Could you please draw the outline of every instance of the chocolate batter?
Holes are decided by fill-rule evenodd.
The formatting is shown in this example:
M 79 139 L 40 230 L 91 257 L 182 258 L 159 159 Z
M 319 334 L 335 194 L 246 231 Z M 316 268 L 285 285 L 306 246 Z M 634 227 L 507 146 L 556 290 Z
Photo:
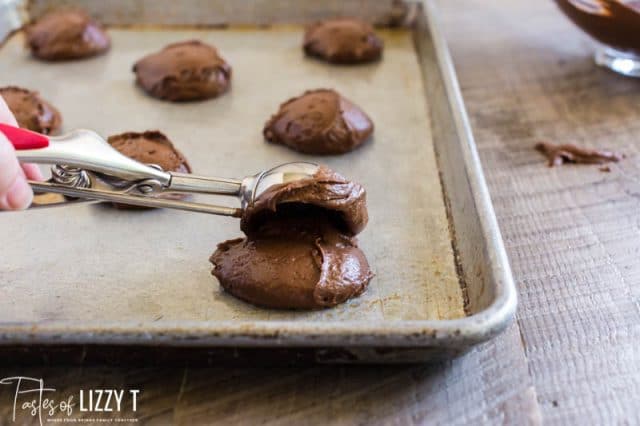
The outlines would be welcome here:
M 305 179 L 285 184 L 272 186 L 262 193 L 253 203 L 250 207 L 246 208 L 241 219 L 241 228 L 244 233 L 251 236 L 259 232 L 262 225 L 269 222 L 273 217 L 278 215 L 283 206 L 295 205 L 299 209 L 305 206 L 331 213 L 334 219 L 334 224 L 341 232 L 353 237 L 364 229 L 368 221 L 366 202 L 366 192 L 362 186 L 354 182 L 349 181 L 325 166 L 321 166 L 311 179 Z
M 559 7 L 575 24 L 597 40 L 610 46 L 625 51 L 631 51 L 640 54 L 640 7 L 640 0 L 555 0 Z
M 371 25 L 356 19 L 346 18 L 339 18 L 318 22 L 309 27 L 305 33 L 303 47 L 306 54 L 323 59 L 331 63 L 348 64 L 353 64 L 369 62 L 377 60 L 382 56 L 383 42 L 375 33 Z
M 171 171 L 183 173 L 190 173 L 191 169 L 185 157 L 175 148 L 170 140 L 161 132 L 157 131 L 146 131 L 142 133 L 132 132 L 128 132 L 108 137 L 108 143 L 114 148 L 123 154 L 135 160 L 145 164 L 156 164 L 166 171 Z
M 45 15 L 32 24 L 26 27 L 26 40 L 32 54 L 37 58 L 51 61 L 77 59 L 89 57 L 102 53 L 108 50 L 110 46 L 110 39 L 101 25 L 83 11 L 77 10 L 67 10 L 63 11 L 54 11 Z
M 163 170 L 184 173 L 191 173 L 191 169 L 185 157 L 174 147 L 172 143 L 164 134 L 159 131 L 146 131 L 142 133 L 132 132 L 128 132 L 108 137 L 108 143 L 121 153 L 135 160 L 145 164 L 154 164 L 160 166 Z M 160 197 L 171 199 L 182 199 L 186 197 L 182 194 L 165 194 Z M 120 208 L 147 209 L 144 207 L 127 205 L 114 203 L 115 206 Z
M 282 144 L 300 152 L 319 155 L 340 154 L 353 150 L 362 144 L 373 133 L 374 125 L 370 118 L 358 107 L 335 91 L 328 89 L 318 89 L 309 91 L 298 97 L 290 99 L 281 105 L 279 110 L 265 125 L 263 131 L 264 136 L 269 142 Z
M 541 142 L 535 145 L 535 149 L 547 157 L 549 162 L 549 167 L 560 165 L 567 163 L 596 164 L 603 164 L 609 162 L 617 162 L 624 158 L 624 154 L 603 150 L 582 148 L 572 144 L 566 144 L 558 145 L 547 142 Z
M 316 309 L 334 306 L 362 293 L 373 276 L 363 252 L 358 248 L 355 236 L 367 224 L 366 197 L 364 189 L 359 185 L 350 181 L 322 166 L 312 178 L 287 184 L 277 185 L 260 195 L 251 208 L 245 210 L 240 226 L 248 237 L 222 242 L 210 259 L 214 266 L 213 273 L 226 291 L 243 300 L 259 306 L 290 309 Z
M 48 135 L 56 132 L 60 128 L 62 121 L 61 115 L 56 108 L 46 101 L 41 98 L 37 92 L 14 86 L 0 87 L 0 93 L 15 116 L 19 126 L 37 132 Z
M 168 45 L 158 52 L 148 55 L 137 62 L 133 67 L 133 71 L 136 75 L 136 82 L 153 97 L 174 102 L 206 99 L 216 97 L 228 90 L 231 79 L 231 66 L 220 57 L 216 48 L 197 40 L 192 40 Z

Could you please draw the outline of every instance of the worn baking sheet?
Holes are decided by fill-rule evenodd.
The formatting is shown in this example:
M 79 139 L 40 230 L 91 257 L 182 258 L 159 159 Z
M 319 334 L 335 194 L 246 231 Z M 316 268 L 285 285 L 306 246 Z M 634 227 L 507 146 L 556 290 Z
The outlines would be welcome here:
M 13 242 L 1 258 L 0 321 L 156 321 L 266 321 L 283 318 L 289 321 L 402 320 L 447 319 L 464 316 L 462 292 L 455 268 L 447 220 L 430 131 L 419 66 L 409 30 L 381 30 L 386 46 L 384 61 L 362 67 L 336 67 L 305 58 L 300 50 L 302 29 L 294 26 L 267 29 L 235 29 L 194 31 L 110 29 L 114 49 L 99 59 L 51 65 L 34 60 L 24 51 L 22 34 L 17 35 L 0 51 L 1 84 L 13 84 L 36 89 L 62 111 L 65 129 L 90 128 L 105 136 L 127 131 L 159 129 L 166 133 L 187 156 L 195 173 L 235 177 L 253 173 L 283 162 L 301 160 L 323 162 L 367 187 L 371 221 L 359 239 L 376 275 L 365 295 L 334 309 L 312 312 L 275 311 L 252 307 L 224 293 L 210 273 L 208 258 L 217 243 L 240 235 L 238 220 L 172 211 L 124 211 L 98 206 L 83 206 L 5 214 L 0 217 L 0 233 Z M 310 88 L 333 87 L 365 109 L 376 125 L 375 136 L 365 147 L 347 155 L 328 157 L 306 156 L 263 142 L 262 126 L 281 102 Z M 233 66 L 233 88 L 230 93 L 212 101 L 176 104 L 153 100 L 134 86 L 131 65 L 139 58 L 172 42 L 194 38 L 213 43 Z
M 106 56 L 76 63 L 43 64 L 28 58 L 18 33 L 0 51 L 0 84 L 19 84 L 40 90 L 45 97 L 59 106 L 65 117 L 65 128 L 90 127 L 105 135 L 122 131 L 158 128 L 166 132 L 187 155 L 197 173 L 233 176 L 251 173 L 281 162 L 302 159 L 320 161 L 364 184 L 368 188 L 371 223 L 359 239 L 377 275 L 365 295 L 335 309 L 316 312 L 282 312 L 253 308 L 222 293 L 209 271 L 208 256 L 218 241 L 238 236 L 238 224 L 232 219 L 168 211 L 122 212 L 101 205 L 0 214 L 0 234 L 14 245 L 3 245 L 0 260 L 0 343 L 6 345 L 44 343 L 209 346 L 312 346 L 321 360 L 412 361 L 450 356 L 504 329 L 515 309 L 515 290 L 450 59 L 430 5 L 390 3 L 394 10 L 417 11 L 414 29 L 381 30 L 387 46 L 383 62 L 359 67 L 335 67 L 304 58 L 300 49 L 301 27 L 292 26 L 255 29 L 233 27 L 223 30 L 111 30 L 115 48 Z M 377 126 L 374 140 L 355 152 L 341 157 L 307 157 L 262 142 L 261 125 L 283 100 L 312 87 L 334 87 L 359 104 L 371 115 Z M 170 42 L 194 36 L 217 45 L 235 68 L 232 92 L 213 101 L 175 105 L 151 99 L 135 88 L 130 66 L 137 58 Z M 131 13 L 142 22 L 166 23 L 142 9 Z M 262 14 L 258 6 L 238 19 L 250 22 Z M 358 2 L 327 2 L 325 13 Z M 298 5 L 315 3 L 296 2 L 282 12 L 299 18 Z M 100 13 L 99 1 L 83 0 L 83 4 Z M 376 14 L 388 16 L 377 2 L 370 2 Z M 46 9 L 47 0 L 34 1 L 35 9 Z M 200 17 L 206 21 L 212 9 L 206 7 Z M 321 8 L 312 8 L 310 16 L 322 15 Z M 175 23 L 176 16 L 169 15 L 167 23 Z M 341 351 L 321 349 L 339 346 Z

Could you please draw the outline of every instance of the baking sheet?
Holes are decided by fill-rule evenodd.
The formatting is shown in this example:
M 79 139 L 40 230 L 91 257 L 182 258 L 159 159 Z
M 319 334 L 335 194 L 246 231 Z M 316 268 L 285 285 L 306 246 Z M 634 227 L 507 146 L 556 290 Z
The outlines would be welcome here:
M 300 48 L 302 28 L 293 26 L 264 29 L 236 28 L 217 30 L 190 30 L 110 29 L 114 48 L 106 55 L 84 61 L 46 64 L 32 59 L 24 49 L 22 34 L 14 35 L 0 51 L 0 85 L 14 84 L 37 90 L 63 112 L 64 130 L 90 128 L 105 136 L 126 131 L 158 129 L 166 133 L 189 160 L 195 173 L 234 177 L 250 174 L 283 162 L 301 160 L 321 162 L 366 186 L 371 222 L 358 239 L 376 275 L 364 295 L 334 309 L 312 312 L 276 311 L 253 307 L 224 293 L 211 273 L 208 258 L 218 242 L 241 235 L 236 219 L 167 210 L 145 211 L 120 211 L 99 204 L 0 214 L 0 323 L 70 321 L 82 324 L 109 322 L 171 323 L 230 320 L 251 323 L 274 320 L 327 322 L 450 319 L 464 317 L 463 299 L 455 264 L 417 57 L 409 30 L 382 30 L 386 51 L 380 63 L 354 67 L 336 67 L 304 57 Z M 321 157 L 304 155 L 262 141 L 261 127 L 281 102 L 310 88 L 333 87 L 362 107 L 376 124 L 374 139 L 354 152 L 343 156 Z M 233 90 L 220 98 L 202 102 L 175 104 L 154 100 L 134 86 L 131 66 L 137 59 L 171 42 L 196 38 L 217 46 L 233 67 Z

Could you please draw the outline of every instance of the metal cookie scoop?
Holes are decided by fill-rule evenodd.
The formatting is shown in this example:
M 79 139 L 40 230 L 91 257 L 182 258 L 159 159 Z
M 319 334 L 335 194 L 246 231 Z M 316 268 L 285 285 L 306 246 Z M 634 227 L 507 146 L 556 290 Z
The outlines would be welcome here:
M 318 165 L 306 162 L 287 163 L 239 180 L 162 171 L 158 166 L 142 164 L 125 156 L 113 148 L 95 132 L 87 130 L 77 130 L 61 137 L 50 137 L 27 130 L 0 123 L 0 130 L 15 147 L 19 161 L 43 164 L 52 164 L 52 178 L 47 182 L 28 181 L 35 191 L 61 194 L 85 201 L 90 200 L 108 201 L 145 207 L 168 208 L 236 217 L 262 193 L 271 186 L 312 177 L 318 169 Z M 168 199 L 157 197 L 169 193 L 193 193 L 235 196 L 240 199 L 240 208 Z

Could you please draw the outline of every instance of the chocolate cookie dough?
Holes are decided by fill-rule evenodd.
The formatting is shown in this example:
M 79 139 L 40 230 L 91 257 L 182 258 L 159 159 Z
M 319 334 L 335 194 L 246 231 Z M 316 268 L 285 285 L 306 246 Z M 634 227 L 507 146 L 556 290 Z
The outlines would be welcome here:
M 34 23 L 26 27 L 26 36 L 27 44 L 31 51 L 32 55 L 40 59 L 53 61 L 77 59 L 89 57 L 102 53 L 108 50 L 110 46 L 110 39 L 101 25 L 84 12 L 79 10 L 67 10 L 63 11 L 53 11 L 43 16 Z
M 323 59 L 331 63 L 348 64 L 353 64 L 369 62 L 377 60 L 382 56 L 383 42 L 375 33 L 371 25 L 355 19 L 344 18 L 325 20 L 314 24 L 307 29 L 304 38 L 303 48 L 306 54 Z
M 191 173 L 191 169 L 185 157 L 174 147 L 172 143 L 164 134 L 159 131 L 146 131 L 142 133 L 132 132 L 128 132 L 108 137 L 108 143 L 121 153 L 135 160 L 145 164 L 154 164 L 160 166 L 163 170 L 168 171 L 184 173 Z M 171 199 L 183 199 L 186 195 L 178 194 L 167 194 L 160 197 Z M 116 207 L 123 208 L 144 209 L 145 207 L 125 205 L 117 203 L 113 203 Z
M 258 306 L 289 309 L 316 309 L 334 306 L 362 293 L 373 276 L 363 252 L 358 248 L 355 236 L 367 224 L 366 195 L 364 189 L 359 185 L 350 181 L 322 166 L 312 178 L 285 184 L 276 185 L 260 195 L 251 208 L 245 209 L 240 226 L 248 237 L 222 242 L 210 259 L 214 266 L 213 273 L 226 291 L 241 299 Z
M 623 159 L 624 155 L 619 153 L 603 150 L 582 148 L 572 144 L 566 144 L 558 145 L 547 142 L 540 142 L 535 145 L 535 149 L 547 157 L 549 167 L 558 166 L 567 163 L 598 164 L 603 164 L 609 162 L 617 162 Z
M 108 143 L 114 148 L 123 154 L 135 160 L 145 164 L 156 164 L 166 171 L 171 171 L 185 173 L 190 173 L 191 169 L 185 157 L 175 148 L 170 140 L 161 132 L 157 131 L 146 131 L 142 133 L 134 132 L 128 132 L 108 137 Z
M 368 214 L 366 204 L 366 192 L 362 186 L 354 182 L 348 181 L 344 177 L 324 166 L 320 166 L 312 178 L 272 186 L 265 191 L 248 207 L 244 211 L 241 220 L 241 230 L 249 236 L 259 234 L 262 226 L 269 223 L 273 218 L 278 216 L 283 210 L 292 206 L 296 207 L 296 211 L 300 211 L 304 208 L 311 210 L 320 210 L 328 213 L 334 226 L 343 233 L 350 236 L 354 236 L 362 231 L 368 223 Z
M 56 108 L 46 101 L 41 98 L 37 92 L 14 86 L 7 86 L 0 88 L 0 94 L 4 99 L 8 106 L 15 116 L 19 126 L 37 132 L 48 135 L 54 133 L 60 128 L 62 121 L 61 115 Z
M 196 40 L 192 40 L 168 45 L 158 52 L 149 55 L 139 60 L 133 67 L 137 84 L 152 96 L 161 99 L 175 102 L 180 101 L 200 100 L 217 97 L 229 89 L 231 78 L 231 66 L 220 57 L 216 48 Z
M 264 137 L 270 142 L 285 145 L 293 149 L 304 153 L 321 155 L 340 154 L 353 150 L 367 140 L 374 130 L 374 125 L 370 118 L 357 106 L 334 90 L 326 89 L 309 90 L 299 97 L 290 99 L 281 105 L 279 110 L 265 125 L 263 131 Z

